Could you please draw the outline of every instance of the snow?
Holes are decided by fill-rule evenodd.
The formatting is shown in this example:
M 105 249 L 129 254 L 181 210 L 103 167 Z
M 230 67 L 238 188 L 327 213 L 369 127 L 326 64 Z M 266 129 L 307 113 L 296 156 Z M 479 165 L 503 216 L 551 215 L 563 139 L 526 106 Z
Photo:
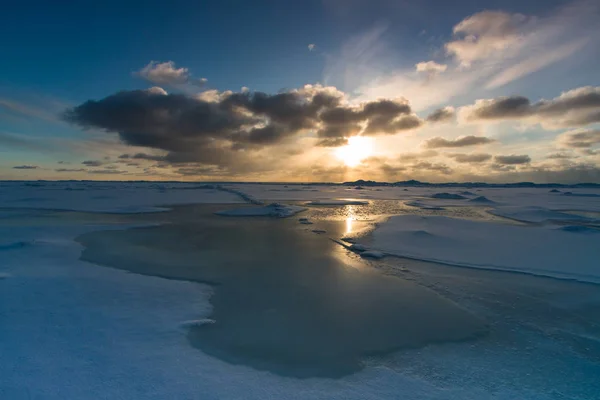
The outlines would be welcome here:
M 331 200 L 316 200 L 306 203 L 306 205 L 323 206 L 330 206 L 351 205 L 367 205 L 370 203 L 367 201 L 360 200 L 340 199 L 335 199 Z
M 489 212 L 495 215 L 520 221 L 529 222 L 538 222 L 562 220 L 571 221 L 592 221 L 591 219 L 563 212 L 550 210 L 546 208 L 534 206 L 507 206 L 505 207 L 497 207 Z
M 305 208 L 299 206 L 279 204 L 280 203 L 273 203 L 266 206 L 262 206 L 239 208 L 220 211 L 216 212 L 217 215 L 239 217 L 264 216 L 282 218 L 290 217 L 305 210 Z
M 373 232 L 373 248 L 384 252 L 406 257 L 470 267 L 504 270 L 600 283 L 600 248 L 597 234 L 583 235 L 559 229 L 554 226 L 538 227 L 456 219 L 442 216 L 426 216 L 405 215 L 393 217 Z
M 165 205 L 205 203 L 242 203 L 246 201 L 235 193 L 222 190 L 218 185 L 204 185 L 184 183 L 170 183 L 160 184 L 145 182 L 0 182 L 0 203 L 3 207 L 18 208 L 29 208 L 119 213 L 148 212 L 158 212 L 166 210 Z
M 478 196 L 478 197 L 468 200 L 468 202 L 484 204 L 494 204 L 495 202 L 491 200 L 490 200 L 484 196 Z
M 132 399 L 160 400 L 169 398 L 188 399 L 250 399 L 283 398 L 295 400 L 314 399 L 392 399 L 400 394 L 407 398 L 425 400 L 443 400 L 449 397 L 470 400 L 492 398 L 483 385 L 466 387 L 438 383 L 425 376 L 410 374 L 384 364 L 371 366 L 359 373 L 339 379 L 301 379 L 285 378 L 239 365 L 231 365 L 208 356 L 190 346 L 185 336 L 190 325 L 211 324 L 209 300 L 212 290 L 206 285 L 139 275 L 86 263 L 78 259 L 81 249 L 73 240 L 75 236 L 95 229 L 114 229 L 114 226 L 56 226 L 0 227 L 0 241 L 32 243 L 27 247 L 10 249 L 1 253 L 3 269 L 11 272 L 11 279 L 0 280 L 0 316 L 5 323 L 0 331 L 0 399 L 15 400 L 41 399 L 48 400 L 79 399 L 109 400 Z M 504 394 L 495 400 L 515 398 L 508 384 Z M 457 360 L 451 354 L 447 360 Z
M 551 332 L 533 338 L 531 346 L 548 355 L 548 365 L 557 369 L 556 375 L 547 377 L 550 382 L 534 382 L 526 389 L 514 378 L 521 374 L 528 383 L 530 365 L 547 365 L 514 348 L 490 348 L 486 342 L 446 344 L 402 353 L 385 361 L 369 362 L 362 372 L 339 379 L 293 379 L 222 362 L 191 347 L 186 339 L 187 328 L 193 325 L 219 323 L 210 318 L 212 289 L 205 285 L 138 275 L 79 261 L 81 247 L 73 241 L 77 235 L 97 229 L 115 229 L 115 225 L 97 225 L 35 223 L 35 216 L 24 215 L 34 208 L 107 212 L 137 212 L 160 211 L 170 204 L 212 203 L 242 203 L 265 200 L 292 201 L 331 200 L 351 196 L 361 199 L 384 199 L 437 204 L 427 198 L 440 191 L 434 188 L 367 188 L 360 190 L 333 185 L 223 185 L 236 191 L 219 190 L 217 186 L 181 183 L 47 182 L 0 182 L 0 247 L 0 398 L 9 400 L 34 399 L 163 399 L 167 398 L 238 399 L 381 399 L 402 398 L 422 400 L 462 399 L 467 400 L 550 399 L 575 398 L 564 391 L 579 385 L 562 384 L 562 388 L 554 389 L 562 370 L 588 380 L 578 399 L 593 398 L 589 375 L 595 376 L 592 361 L 569 358 L 552 365 L 559 350 L 571 357 L 569 348 L 564 349 L 551 342 Z M 372 244 L 363 247 L 362 255 L 398 254 L 479 268 L 503 269 L 600 283 L 599 230 L 576 224 L 560 226 L 547 223 L 552 220 L 589 222 L 563 211 L 567 210 L 600 211 L 599 191 L 573 190 L 576 195 L 549 194 L 547 189 L 481 189 L 476 194 L 493 200 L 496 213 L 530 222 L 546 222 L 545 226 L 521 226 L 438 217 L 395 216 L 374 231 Z M 590 299 L 557 297 L 555 301 L 585 302 Z M 21 218 L 27 219 L 27 226 L 15 224 Z
M 466 199 L 466 197 L 462 195 L 458 194 L 449 193 L 445 192 L 440 192 L 442 193 L 436 193 L 431 196 L 432 198 L 436 199 L 440 199 L 459 200 Z
M 364 258 L 367 258 L 380 259 L 385 257 L 385 253 L 379 251 L 373 250 L 368 250 L 360 253 L 360 256 Z
M 404 203 L 409 206 L 420 208 L 426 210 L 444 210 L 444 208 L 440 206 L 439 206 L 428 204 L 422 201 L 414 200 L 416 201 L 411 201 Z

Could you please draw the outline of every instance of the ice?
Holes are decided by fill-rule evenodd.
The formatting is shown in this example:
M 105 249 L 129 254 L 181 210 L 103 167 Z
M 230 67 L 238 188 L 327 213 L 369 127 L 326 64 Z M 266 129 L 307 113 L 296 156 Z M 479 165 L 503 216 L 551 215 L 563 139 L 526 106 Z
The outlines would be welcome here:
M 372 250 L 368 250 L 360 253 L 361 257 L 366 258 L 380 259 L 385 257 L 385 253 L 384 253 L 380 251 Z
M 440 199 L 459 200 L 466 199 L 466 197 L 462 195 L 458 194 L 449 193 L 445 192 L 440 192 L 442 193 L 436 193 L 431 196 L 432 198 L 436 199 Z
M 444 210 L 444 208 L 440 206 L 429 204 L 424 203 L 426 202 L 420 201 L 410 201 L 405 203 L 406 205 L 419 208 L 426 210 Z
M 550 210 L 544 207 L 528 206 L 508 206 L 506 207 L 497 207 L 489 211 L 491 213 L 495 215 L 520 221 L 531 222 L 558 221 L 556 220 L 577 221 L 592 221 L 591 219 L 576 215 L 563 212 Z
M 333 200 L 316 200 L 306 203 L 306 205 L 325 206 L 332 206 L 353 205 L 366 205 L 370 203 L 367 201 L 359 200 L 341 199 Z
M 600 257 L 600 248 L 597 235 L 583 235 L 550 227 L 521 226 L 489 222 L 463 220 L 440 216 L 425 216 L 404 215 L 392 217 L 388 222 L 381 225 L 373 234 L 373 248 L 385 252 L 407 257 L 470 267 L 496 269 L 600 283 L 600 268 L 598 264 Z
M 61 210 L 70 210 L 111 213 L 158 212 L 168 210 L 164 206 L 180 204 L 211 203 L 242 203 L 247 201 L 235 193 L 224 190 L 218 185 L 202 185 L 186 183 L 172 183 L 158 184 L 146 182 L 87 182 L 0 182 L 0 203 L 3 207 L 18 208 L 30 208 Z
M 484 204 L 494 204 L 495 202 L 491 200 L 484 196 L 478 196 L 478 197 L 468 200 L 468 202 Z
M 173 204 L 248 202 L 241 195 L 198 183 L 30 182 L 0 182 L 0 398 L 10 400 L 39 399 L 160 399 L 171 398 L 236 399 L 393 399 L 443 400 L 592 399 L 598 394 L 597 373 L 597 335 L 571 327 L 572 321 L 583 321 L 596 310 L 595 286 L 560 280 L 561 285 L 576 285 L 568 292 L 541 279 L 538 293 L 513 291 L 525 280 L 545 278 L 441 266 L 440 269 L 496 275 L 465 275 L 464 296 L 469 301 L 460 305 L 469 308 L 475 303 L 469 289 L 480 283 L 489 303 L 502 305 L 512 312 L 489 319 L 494 326 L 509 324 L 532 305 L 564 311 L 547 327 L 539 328 L 532 313 L 521 326 L 509 326 L 489 341 L 436 345 L 372 361 L 361 372 L 338 379 L 301 379 L 285 378 L 240 365 L 228 364 L 191 347 L 185 337 L 188 328 L 211 323 L 210 287 L 202 284 L 144 276 L 79 261 L 82 248 L 72 239 L 85 232 L 116 227 L 97 223 L 53 225 L 51 217 L 36 225 L 35 208 L 127 213 L 165 210 Z M 468 188 L 496 202 L 488 205 L 501 213 L 513 206 L 511 215 L 545 226 L 522 226 L 436 217 L 396 216 L 376 230 L 365 252 L 395 253 L 480 268 L 504 269 L 598 283 L 599 231 L 569 211 L 600 212 L 599 189 L 567 189 L 575 195 L 548 192 L 548 188 Z M 356 189 L 335 185 L 288 185 L 226 184 L 251 198 L 269 201 L 296 201 L 328 200 L 349 197 L 420 202 L 433 205 L 444 203 L 430 198 L 441 189 L 389 187 Z M 430 286 L 447 292 L 459 273 L 433 275 Z M 521 335 L 528 344 L 525 348 L 501 341 Z M 327 235 L 319 236 L 292 221 L 290 225 L 314 237 L 328 241 Z M 581 357 L 564 342 L 570 336 L 580 347 Z M 405 273 L 410 280 L 424 273 L 419 267 Z M 446 200 L 445 204 L 478 205 L 470 202 Z M 530 215 L 527 207 L 540 207 Z M 543 293 L 549 300 L 539 301 Z
M 305 210 L 305 208 L 299 206 L 279 204 L 280 203 L 273 203 L 266 206 L 249 207 L 224 210 L 216 212 L 217 215 L 238 217 L 261 216 L 284 218 L 292 216 Z

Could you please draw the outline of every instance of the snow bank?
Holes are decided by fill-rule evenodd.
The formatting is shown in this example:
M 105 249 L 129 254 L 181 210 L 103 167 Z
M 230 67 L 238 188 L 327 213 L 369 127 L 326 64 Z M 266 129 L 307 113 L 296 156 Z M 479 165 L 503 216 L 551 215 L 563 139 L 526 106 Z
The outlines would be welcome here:
M 494 204 L 495 202 L 491 200 L 484 196 L 481 196 L 468 200 L 468 202 L 483 204 Z
M 258 216 L 264 216 L 281 218 L 290 217 L 306 209 L 299 206 L 279 204 L 280 203 L 273 203 L 266 206 L 258 207 L 249 207 L 226 210 L 216 212 L 215 214 L 225 216 L 243 217 Z
M 373 232 L 373 248 L 388 253 L 425 260 L 441 262 L 463 266 L 513 271 L 600 283 L 600 246 L 598 246 L 598 236 L 594 234 L 584 235 L 549 227 L 520 226 L 488 222 L 470 221 L 438 216 L 424 216 L 407 215 L 393 217 Z

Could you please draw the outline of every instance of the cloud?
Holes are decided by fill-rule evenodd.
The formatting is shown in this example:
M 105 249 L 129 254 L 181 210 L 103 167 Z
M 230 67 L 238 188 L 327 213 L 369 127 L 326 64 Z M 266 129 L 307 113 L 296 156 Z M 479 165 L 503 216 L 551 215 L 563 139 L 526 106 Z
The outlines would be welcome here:
M 189 68 L 176 68 L 175 63 L 172 61 L 162 62 L 152 61 L 140 70 L 133 74 L 151 82 L 160 85 L 179 85 L 188 84 L 201 85 L 207 82 L 205 78 L 198 79 L 193 78 L 188 69 Z M 151 88 L 155 90 L 158 89 L 163 90 L 159 88 Z
M 58 168 L 60 169 L 56 169 L 53 171 L 62 173 L 65 172 L 82 172 L 87 170 L 83 168 L 76 169 L 72 168 Z
M 504 165 L 512 165 L 527 164 L 531 162 L 531 158 L 527 155 L 511 155 L 503 156 L 499 155 L 501 156 L 496 156 L 495 155 L 494 160 L 497 164 Z
M 334 88 L 317 85 L 307 85 L 301 88 L 273 94 L 246 91 L 216 93 L 209 98 L 179 94 L 165 94 L 147 90 L 122 91 L 97 101 L 91 100 L 69 110 L 64 115 L 65 119 L 84 128 L 95 128 L 117 133 L 122 141 L 128 145 L 145 147 L 165 151 L 165 156 L 133 155 L 128 157 L 177 163 L 196 162 L 201 164 L 232 167 L 257 163 L 256 152 L 285 144 L 303 137 L 315 135 L 319 146 L 336 146 L 346 144 L 348 137 L 356 135 L 371 135 L 392 134 L 420 127 L 424 122 L 415 115 L 405 99 L 384 99 L 352 105 L 347 102 L 343 93 Z
M 429 158 L 434 157 L 438 155 L 438 152 L 433 150 L 427 150 L 427 151 L 411 153 L 405 153 L 401 154 L 396 158 L 400 161 L 404 162 L 409 161 L 420 160 L 424 158 Z
M 455 118 L 455 111 L 454 107 L 448 106 L 447 107 L 441 108 L 434 111 L 426 117 L 426 121 L 434 123 L 441 122 L 449 122 Z
M 589 42 L 589 38 L 585 37 L 561 45 L 542 54 L 524 60 L 514 65 L 507 68 L 496 75 L 487 83 L 486 88 L 491 89 L 502 86 L 517 79 L 539 70 L 545 67 L 568 57 L 580 50 Z
M 547 159 L 555 159 L 559 160 L 564 159 L 568 159 L 577 158 L 577 156 L 573 154 L 563 153 L 553 153 L 546 156 Z
M 558 136 L 557 140 L 563 147 L 583 149 L 590 148 L 600 144 L 600 129 L 594 130 L 589 130 L 579 129 L 577 130 L 569 131 L 562 134 Z
M 480 163 L 488 161 L 492 158 L 492 155 L 483 153 L 474 153 L 470 154 L 451 154 L 447 156 L 451 158 L 460 163 Z
M 127 171 L 112 169 L 103 169 L 99 170 L 88 170 L 87 173 L 90 174 L 123 174 L 127 173 Z
M 415 72 L 414 66 L 396 69 L 397 59 L 404 59 L 407 54 L 394 54 L 394 47 L 386 43 L 385 38 L 369 32 L 363 35 L 364 47 L 355 48 L 357 56 L 341 58 L 345 68 L 338 68 L 338 76 L 345 77 L 346 89 L 359 93 L 361 100 L 395 96 L 399 93 L 410 99 L 412 107 L 418 111 L 443 104 L 454 98 L 466 94 L 470 96 L 474 93 L 504 85 L 560 62 L 578 63 L 596 52 L 592 45 L 600 40 L 600 31 L 597 27 L 597 21 L 600 17 L 600 2 L 591 0 L 574 2 L 538 16 L 528 16 L 497 11 L 486 11 L 466 17 L 455 25 L 453 38 L 443 45 L 442 52 L 448 58 L 437 60 L 440 65 L 447 65 L 446 71 L 433 75 Z
M 123 159 L 127 160 L 128 159 L 138 159 L 156 161 L 165 161 L 165 156 L 148 154 L 144 153 L 137 153 L 135 154 L 121 154 L 118 158 L 123 160 Z
M 511 14 L 501 11 L 483 11 L 466 18 L 453 27 L 453 32 L 458 38 L 446 44 L 445 48 L 448 54 L 453 55 L 462 67 L 469 67 L 475 62 L 503 53 L 512 48 L 516 49 L 524 44 L 522 40 L 526 30 L 533 20 L 521 14 Z
M 309 51 L 312 51 L 316 49 L 316 44 L 310 44 L 307 46 Z
M 557 12 L 544 17 L 526 16 L 522 14 L 512 14 L 501 11 L 484 11 L 471 15 L 460 22 L 452 29 L 456 39 L 445 44 L 445 51 L 456 60 L 460 67 L 469 68 L 476 64 L 480 67 L 492 67 L 497 64 L 502 66 L 487 83 L 486 88 L 495 88 L 532 73 L 565 59 L 580 51 L 599 34 L 594 23 L 598 16 L 599 6 L 592 1 L 577 1 L 561 8 Z
M 445 164 L 439 163 L 424 162 L 420 162 L 412 165 L 411 167 L 413 171 L 421 171 L 423 170 L 436 172 L 441 173 L 446 175 L 451 174 L 453 170 Z
M 87 161 L 83 161 L 81 164 L 88 166 L 95 167 L 103 165 L 104 163 L 103 161 L 95 160 L 85 160 Z
M 39 169 L 39 166 L 31 165 L 20 165 L 18 166 L 11 167 L 14 169 L 25 170 Z
M 50 122 L 59 122 L 60 120 L 54 111 L 56 110 L 56 102 L 47 102 L 50 104 L 43 104 L 39 106 L 30 104 L 26 104 L 12 99 L 4 98 L 0 98 L 0 115 L 6 113 L 26 117 L 31 117 Z
M 430 139 L 425 142 L 425 148 L 450 148 L 471 146 L 478 145 L 488 144 L 494 142 L 494 140 L 486 137 L 469 135 L 470 136 L 465 136 L 452 140 L 447 139 L 440 137 L 435 137 Z
M 546 126 L 559 127 L 580 126 L 600 122 L 600 87 L 587 86 L 570 90 L 551 100 L 542 99 L 533 104 L 528 98 L 521 96 L 501 97 L 494 99 L 477 100 L 473 105 L 462 107 L 460 111 L 460 117 L 466 121 L 483 121 L 528 119 Z
M 437 63 L 434 61 L 429 61 L 425 62 L 420 62 L 416 64 L 415 65 L 416 71 L 428 74 L 434 74 L 432 75 L 438 74 L 443 72 L 447 70 L 447 65 L 445 64 L 441 64 Z

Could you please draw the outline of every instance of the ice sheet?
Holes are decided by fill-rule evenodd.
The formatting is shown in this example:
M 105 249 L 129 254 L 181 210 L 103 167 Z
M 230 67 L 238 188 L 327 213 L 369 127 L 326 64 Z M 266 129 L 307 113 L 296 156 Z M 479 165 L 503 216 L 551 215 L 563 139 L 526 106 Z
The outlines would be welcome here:
M 241 208 L 229 209 L 216 212 L 217 215 L 228 216 L 246 217 L 251 216 L 266 216 L 280 218 L 287 218 L 305 210 L 304 207 L 274 203 L 273 203 L 266 206 L 247 207 Z
M 82 262 L 78 259 L 81 249 L 72 239 L 77 235 L 92 230 L 109 228 L 101 225 L 65 227 L 33 226 L 18 228 L 0 226 L 1 242 L 31 242 L 29 247 L 5 249 L 0 254 L 3 270 L 10 271 L 11 278 L 0 280 L 0 316 L 3 323 L 0 333 L 0 398 L 14 400 L 38 398 L 46 400 L 80 399 L 87 400 L 194 398 L 211 399 L 263 399 L 268 398 L 303 399 L 391 399 L 400 396 L 421 400 L 466 399 L 513 399 L 515 393 L 509 385 L 492 396 L 484 385 L 461 386 L 436 381 L 435 377 L 403 372 L 401 368 L 378 363 L 357 374 L 340 379 L 302 379 L 284 378 L 245 367 L 224 363 L 190 347 L 185 337 L 188 325 L 209 323 L 211 289 L 205 285 L 138 275 Z
M 553 211 L 546 208 L 534 206 L 509 206 L 505 207 L 497 207 L 489 212 L 495 215 L 520 221 L 531 222 L 558 221 L 586 221 L 593 222 L 593 219 L 558 211 Z
M 120 213 L 145 212 L 156 212 L 165 210 L 164 205 L 204 203 L 242 203 L 246 201 L 235 193 L 220 190 L 218 186 L 186 183 L 168 183 L 160 184 L 144 182 L 13 182 L 0 182 L 0 207 L 17 208 L 42 208 L 46 209 Z
M 472 267 L 513 271 L 600 283 L 600 245 L 600 231 L 592 231 L 585 234 L 565 230 L 553 225 L 541 227 L 521 226 L 489 222 L 463 220 L 440 216 L 425 216 L 406 215 L 393 217 L 374 231 L 372 248 L 397 255 Z

